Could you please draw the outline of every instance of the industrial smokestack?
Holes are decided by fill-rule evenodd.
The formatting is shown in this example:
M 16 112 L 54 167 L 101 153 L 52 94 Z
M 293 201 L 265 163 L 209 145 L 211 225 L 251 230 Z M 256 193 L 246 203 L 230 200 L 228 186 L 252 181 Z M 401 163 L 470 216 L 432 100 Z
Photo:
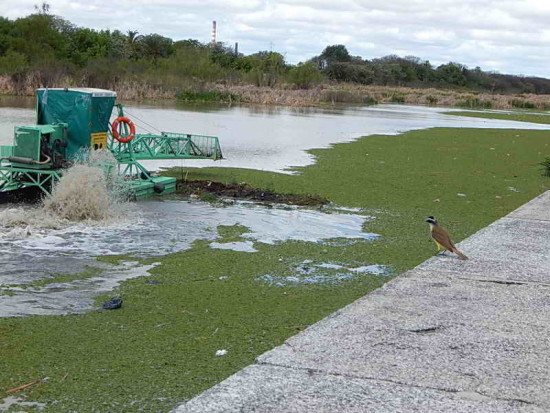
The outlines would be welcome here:
M 238 56 L 238 42 L 235 42 L 235 47 L 234 51 L 236 56 Z
M 212 38 L 211 40 L 212 44 L 216 44 L 216 21 L 213 21 L 212 24 Z

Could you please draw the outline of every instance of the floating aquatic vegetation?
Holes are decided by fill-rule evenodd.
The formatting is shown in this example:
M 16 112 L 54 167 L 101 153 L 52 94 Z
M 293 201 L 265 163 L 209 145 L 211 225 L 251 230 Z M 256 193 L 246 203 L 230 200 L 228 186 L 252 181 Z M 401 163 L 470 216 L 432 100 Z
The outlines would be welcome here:
M 332 284 L 337 283 L 357 277 L 360 274 L 391 276 L 393 272 L 391 268 L 386 266 L 376 264 L 364 266 L 355 266 L 350 264 L 330 263 L 315 263 L 310 260 L 306 260 L 294 266 L 291 275 L 277 275 L 265 274 L 256 278 L 256 280 L 266 282 L 272 285 L 281 287 L 291 285 L 321 284 L 321 283 Z
M 290 240 L 327 243 L 333 240 L 357 242 L 367 242 L 378 239 L 378 234 L 362 232 L 363 223 L 374 218 L 351 214 L 331 214 L 299 208 L 286 209 L 270 208 L 253 204 L 236 204 L 224 207 L 218 207 L 203 202 L 173 201 L 148 201 L 134 204 L 131 219 L 71 222 L 67 220 L 53 220 L 54 225 L 49 228 L 29 226 L 28 219 L 32 212 L 19 209 L 0 209 L 0 249 L 7 250 L 9 254 L 0 255 L 0 286 L 35 284 L 45 282 L 50 274 L 78 274 L 86 265 L 98 266 L 94 256 L 115 255 L 130 255 L 142 257 L 158 256 L 191 248 L 196 239 L 209 241 L 211 248 L 230 249 L 245 252 L 256 252 L 255 243 L 275 245 Z M 5 289 L 0 301 L 0 316 L 13 316 L 30 314 L 59 314 L 90 310 L 94 295 L 105 290 L 104 286 L 116 287 L 102 281 L 92 282 L 93 277 L 84 282 L 57 283 L 39 289 L 25 288 L 21 290 Z M 221 226 L 242 226 L 249 231 L 238 235 L 238 239 L 224 239 L 216 230 Z M 132 277 L 137 270 L 128 271 L 118 268 L 107 267 L 105 276 L 120 280 L 125 276 Z M 13 213 L 24 215 L 19 226 L 3 226 L 2 218 Z M 328 277 L 320 273 L 305 281 L 302 275 L 297 281 L 317 283 L 326 281 Z M 76 301 L 63 300 L 51 307 L 56 297 L 73 297 Z M 340 279 L 356 275 L 343 269 Z M 26 310 L 20 304 L 25 302 Z

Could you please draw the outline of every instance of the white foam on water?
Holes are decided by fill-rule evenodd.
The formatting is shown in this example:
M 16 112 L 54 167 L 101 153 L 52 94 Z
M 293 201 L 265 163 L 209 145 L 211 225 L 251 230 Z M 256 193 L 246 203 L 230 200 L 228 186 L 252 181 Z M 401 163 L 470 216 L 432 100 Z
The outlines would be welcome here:
M 385 266 L 379 265 L 370 265 L 366 266 L 361 266 L 353 268 L 346 268 L 351 272 L 365 274 L 381 275 L 389 273 L 388 272 L 389 268 Z
M 217 249 L 232 250 L 238 252 L 248 252 L 253 253 L 259 251 L 254 248 L 254 243 L 251 241 L 246 241 L 240 242 L 227 242 L 225 243 L 213 242 L 209 244 L 209 248 Z
M 330 263 L 322 263 L 316 266 L 320 268 L 333 269 L 341 269 L 345 268 L 343 265 Z
M 117 287 L 122 281 L 134 278 L 148 276 L 151 269 L 159 264 L 155 263 L 140 266 L 138 262 L 125 262 L 118 266 L 107 269 L 100 275 L 64 283 L 52 283 L 40 288 L 12 289 L 12 296 L 0 296 L 0 317 L 17 317 L 35 315 L 59 315 L 81 313 L 94 309 L 94 297 L 101 293 L 111 291 Z
M 355 278 L 359 275 L 367 274 L 381 276 L 390 276 L 394 274 L 390 267 L 378 264 L 355 267 L 351 264 L 329 263 L 316 263 L 311 260 L 306 260 L 296 265 L 293 274 L 289 275 L 279 275 L 265 274 L 255 279 L 276 286 L 281 287 L 295 285 L 320 284 L 320 283 L 329 284 L 334 284 Z
M 8 396 L 0 401 L 0 411 L 7 411 L 8 409 L 12 409 L 16 407 L 22 407 L 37 408 L 40 410 L 46 407 L 46 404 L 37 402 L 25 401 L 25 398 L 22 396 L 18 397 L 14 396 Z
M 66 221 L 58 228 L 32 228 L 30 236 L 17 238 L 6 236 L 17 227 L 0 227 L 0 249 L 8 254 L 0 254 L 0 316 L 18 316 L 32 314 L 60 314 L 90 309 L 93 298 L 97 293 L 116 286 L 92 278 L 82 283 L 58 284 L 35 290 L 17 288 L 34 281 L 45 280 L 52 273 L 80 273 L 86 265 L 103 268 L 106 273 L 98 278 L 112 278 L 119 282 L 125 277 L 131 277 L 137 270 L 123 271 L 95 260 L 93 256 L 128 254 L 140 257 L 158 256 L 191 248 L 193 242 L 200 239 L 210 241 L 213 247 L 229 248 L 245 252 L 255 252 L 254 243 L 275 244 L 289 240 L 324 242 L 350 238 L 360 242 L 369 242 L 378 238 L 377 234 L 362 232 L 363 224 L 374 218 L 351 214 L 326 213 L 304 209 L 280 209 L 251 204 L 220 207 L 197 201 L 147 201 L 134 204 L 135 211 L 118 222 L 116 220 L 71 222 Z M 229 243 L 220 242 L 217 230 L 219 226 L 243 225 L 250 230 L 243 235 L 244 241 Z M 27 227 L 25 222 L 20 228 L 24 234 Z M 3 290 L 16 295 L 1 295 Z M 11 209 L 0 210 L 0 216 Z M 58 299 L 60 304 L 54 304 Z
M 86 165 L 75 165 L 66 172 L 54 189 L 52 196 L 45 199 L 43 208 L 44 212 L 59 219 L 73 222 L 84 221 L 100 221 L 112 218 L 118 212 L 118 208 L 113 208 L 115 202 L 108 190 L 107 185 L 107 180 L 103 171 L 99 168 Z
M 79 155 L 80 161 L 65 171 L 59 181 L 52 190 L 52 194 L 44 199 L 42 207 L 19 207 L 0 210 L 0 226 L 7 227 L 16 227 L 27 226 L 26 233 L 29 237 L 33 232 L 33 228 L 42 229 L 58 229 L 66 227 L 76 222 L 83 222 L 87 225 L 104 225 L 108 223 L 120 222 L 123 217 L 120 211 L 131 209 L 131 205 L 124 200 L 125 186 L 116 172 L 116 161 L 110 151 L 86 151 Z M 13 233 L 0 233 L 0 237 L 6 238 L 9 234 L 19 239 L 24 232 L 18 231 Z

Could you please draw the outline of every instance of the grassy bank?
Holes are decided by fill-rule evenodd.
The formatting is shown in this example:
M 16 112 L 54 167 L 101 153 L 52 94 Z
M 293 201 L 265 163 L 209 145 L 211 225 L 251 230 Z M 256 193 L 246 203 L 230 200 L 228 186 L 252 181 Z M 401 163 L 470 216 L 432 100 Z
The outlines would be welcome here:
M 482 112 L 458 111 L 454 112 L 447 112 L 444 114 L 459 116 L 463 116 L 479 118 L 496 119 L 516 121 L 525 122 L 545 124 L 550 124 L 550 114 L 544 114 L 522 113 L 504 113 Z
M 428 236 L 424 216 L 434 215 L 449 229 L 456 241 L 468 236 L 549 188 L 550 180 L 541 176 L 537 165 L 550 151 L 547 132 L 517 130 L 434 129 L 410 132 L 395 136 L 373 136 L 311 152 L 317 157 L 317 164 L 298 169 L 298 175 L 285 175 L 248 170 L 218 168 L 190 170 L 187 177 L 235 184 L 243 182 L 278 193 L 319 195 L 343 206 L 360 208 L 377 219 L 364 225 L 364 230 L 381 234 L 380 240 L 372 242 L 340 243 L 285 242 L 277 245 L 255 244 L 256 254 L 210 249 L 205 241 L 196 242 L 192 249 L 153 260 L 162 263 L 152 270 L 152 277 L 125 281 L 117 292 L 99 298 L 98 302 L 118 293 L 125 301 L 122 309 L 59 317 L 31 317 L 19 319 L 0 319 L 0 389 L 5 390 L 46 377 L 50 379 L 21 392 L 30 400 L 49 403 L 43 412 L 87 411 L 168 411 L 175 405 L 208 388 L 253 361 L 256 356 L 282 342 L 328 314 L 383 284 L 388 278 L 369 275 L 333 284 L 275 286 L 257 280 L 262 274 L 291 275 L 304 260 L 360 265 L 379 264 L 391 266 L 396 274 L 411 268 L 433 255 L 435 250 Z M 239 240 L 246 227 L 219 227 L 219 232 L 225 240 Z M 214 356 L 218 349 L 229 350 L 225 356 Z M 167 172 L 180 178 L 181 172 L 175 169 Z

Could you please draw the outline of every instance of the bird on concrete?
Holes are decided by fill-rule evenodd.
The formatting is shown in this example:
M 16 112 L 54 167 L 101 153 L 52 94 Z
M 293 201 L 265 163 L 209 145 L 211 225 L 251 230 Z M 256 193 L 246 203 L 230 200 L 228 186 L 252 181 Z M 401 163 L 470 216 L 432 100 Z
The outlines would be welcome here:
M 430 233 L 431 237 L 435 242 L 438 249 L 437 255 L 440 249 L 447 250 L 451 252 L 456 254 L 459 258 L 467 261 L 468 257 L 462 253 L 456 248 L 449 235 L 447 231 L 442 227 L 441 227 L 433 216 L 428 217 L 424 220 L 430 225 Z

